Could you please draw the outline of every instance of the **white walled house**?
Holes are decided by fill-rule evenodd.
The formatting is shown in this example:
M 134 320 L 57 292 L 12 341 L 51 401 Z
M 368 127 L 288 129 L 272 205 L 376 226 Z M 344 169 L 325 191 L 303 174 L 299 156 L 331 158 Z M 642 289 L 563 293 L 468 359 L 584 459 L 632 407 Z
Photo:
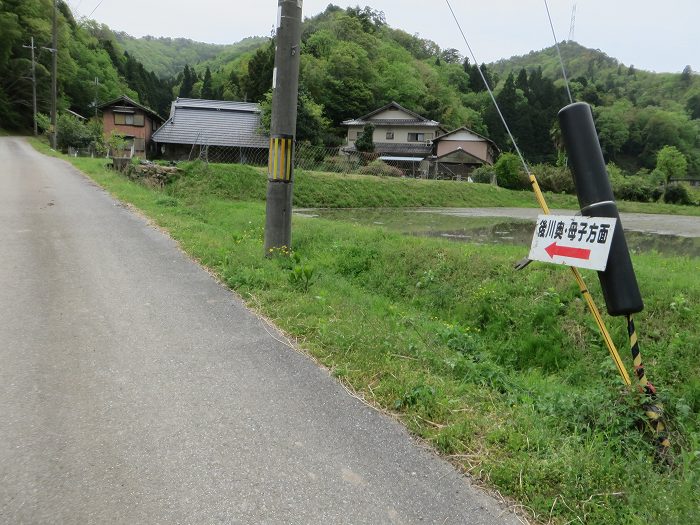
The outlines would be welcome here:
M 344 121 L 342 125 L 348 127 L 347 142 L 347 151 L 351 152 L 355 151 L 355 142 L 363 132 L 365 125 L 372 124 L 374 128 L 373 141 L 375 145 L 375 153 L 389 157 L 401 157 L 424 158 L 430 155 L 432 151 L 432 142 L 442 131 L 439 123 L 421 116 L 403 107 L 394 101 L 385 106 L 359 118 Z

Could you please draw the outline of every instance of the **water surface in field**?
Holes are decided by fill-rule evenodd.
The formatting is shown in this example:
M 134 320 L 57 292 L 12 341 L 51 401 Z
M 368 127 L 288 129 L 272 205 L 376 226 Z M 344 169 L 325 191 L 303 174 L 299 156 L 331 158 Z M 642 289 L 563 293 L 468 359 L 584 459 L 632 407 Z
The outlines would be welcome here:
M 409 235 L 435 237 L 457 242 L 463 242 L 481 244 L 507 244 L 529 247 L 532 239 L 536 222 L 534 218 L 519 218 L 453 215 L 437 210 L 411 209 L 305 209 L 295 212 L 299 215 L 347 222 L 367 226 L 374 226 Z M 626 237 L 629 248 L 634 253 L 656 252 L 667 255 L 700 257 L 700 238 L 633 231 L 627 230 Z

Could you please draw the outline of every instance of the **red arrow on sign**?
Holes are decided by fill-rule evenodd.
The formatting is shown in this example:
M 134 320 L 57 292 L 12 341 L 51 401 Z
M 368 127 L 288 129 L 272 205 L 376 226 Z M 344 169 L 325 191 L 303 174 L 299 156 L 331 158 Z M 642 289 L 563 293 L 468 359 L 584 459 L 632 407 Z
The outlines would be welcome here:
M 572 258 L 577 259 L 590 260 L 591 250 L 570 247 L 560 246 L 555 242 L 544 249 L 552 259 L 557 256 Z

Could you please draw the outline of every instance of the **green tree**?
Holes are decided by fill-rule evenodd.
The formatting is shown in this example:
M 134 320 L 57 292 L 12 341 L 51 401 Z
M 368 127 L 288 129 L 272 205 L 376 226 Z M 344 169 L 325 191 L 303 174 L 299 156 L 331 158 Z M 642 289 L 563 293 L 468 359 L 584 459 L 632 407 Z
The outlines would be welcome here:
M 272 85 L 275 55 L 275 42 L 272 38 L 267 45 L 257 50 L 248 63 L 247 74 L 242 80 L 242 87 L 245 100 L 259 102 L 263 99 L 265 94 L 271 89 Z
M 355 143 L 355 148 L 359 151 L 365 153 L 370 153 L 374 152 L 375 146 L 373 139 L 374 132 L 375 128 L 372 124 L 366 124 L 361 135 L 358 138 Z
M 624 110 L 629 109 L 629 105 L 616 105 L 608 107 L 595 107 L 596 125 L 601 147 L 609 161 L 615 160 L 616 155 L 620 152 L 625 144 L 630 139 L 629 127 L 624 116 Z
M 690 86 L 692 82 L 692 77 L 693 73 L 692 69 L 690 65 L 686 65 L 682 72 L 680 76 L 681 84 L 686 87 Z
M 497 182 L 499 186 L 510 189 L 523 189 L 523 179 L 521 175 L 521 171 L 522 165 L 519 157 L 515 154 L 506 152 L 506 153 L 501 154 L 494 166 L 494 171 L 496 172 Z
M 178 97 L 183 98 L 191 98 L 193 95 L 193 89 L 197 79 L 196 73 L 190 68 L 188 64 L 185 64 L 182 75 L 182 82 L 180 86 Z
M 68 147 L 79 148 L 87 147 L 93 139 L 90 129 L 78 119 L 70 115 L 60 114 L 58 118 L 58 147 L 61 149 L 67 149 Z
M 681 179 L 687 177 L 687 170 L 688 166 L 686 158 L 675 146 L 665 146 L 658 152 L 657 156 L 656 169 L 664 175 L 667 183 L 672 179 Z
M 691 119 L 700 119 L 700 93 L 695 93 L 689 97 L 686 104 L 686 108 L 689 114 Z
M 207 67 L 204 75 L 203 84 L 201 92 L 201 98 L 210 100 L 214 98 L 214 94 L 212 84 L 212 78 L 211 71 L 209 67 Z

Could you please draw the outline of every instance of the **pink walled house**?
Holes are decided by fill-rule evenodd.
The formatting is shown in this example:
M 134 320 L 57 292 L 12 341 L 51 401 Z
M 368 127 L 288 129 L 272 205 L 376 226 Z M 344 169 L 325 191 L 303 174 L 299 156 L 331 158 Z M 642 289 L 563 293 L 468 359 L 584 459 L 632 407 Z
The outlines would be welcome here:
M 465 127 L 462 127 L 438 137 L 433 141 L 434 154 L 432 167 L 435 176 L 446 176 L 459 179 L 466 177 L 475 169 L 484 165 L 492 165 L 499 152 L 494 142 Z
M 153 152 L 151 146 L 153 133 L 163 124 L 163 119 L 153 110 L 140 104 L 124 95 L 100 106 L 103 116 L 103 132 L 106 140 L 114 132 L 122 133 L 133 148 L 134 156 L 145 158 L 148 154 Z
M 439 137 L 434 140 L 435 150 L 435 155 L 439 158 L 449 154 L 459 149 L 481 161 L 481 164 L 485 164 L 492 165 L 498 153 L 498 149 L 493 141 L 474 132 L 465 127 L 462 127 Z

